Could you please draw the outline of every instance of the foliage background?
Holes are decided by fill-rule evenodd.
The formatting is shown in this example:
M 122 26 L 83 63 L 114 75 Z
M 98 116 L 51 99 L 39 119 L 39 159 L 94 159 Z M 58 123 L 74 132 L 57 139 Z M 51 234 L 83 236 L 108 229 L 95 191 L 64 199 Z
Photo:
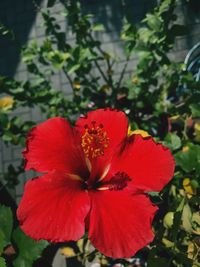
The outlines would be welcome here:
M 4 143 L 10 146 L 23 146 L 27 132 L 36 122 L 32 120 L 27 120 L 15 115 L 15 110 L 27 108 L 36 108 L 41 110 L 45 117 L 62 116 L 69 118 L 73 122 L 77 116 L 92 109 L 109 106 L 123 110 L 129 117 L 132 129 L 142 129 L 147 131 L 157 139 L 161 141 L 173 151 L 177 164 L 175 176 L 172 182 L 159 194 L 152 192 L 151 198 L 161 208 L 154 221 L 155 239 L 150 246 L 140 251 L 137 256 L 150 266 L 199 266 L 198 254 L 200 243 L 199 238 L 200 230 L 199 197 L 200 125 L 199 121 L 200 111 L 199 103 L 200 97 L 199 93 L 200 85 L 186 69 L 184 65 L 174 60 L 171 53 L 177 36 L 182 36 L 187 33 L 187 28 L 179 23 L 176 14 L 177 5 L 181 5 L 182 1 L 168 0 L 162 0 L 152 12 L 147 14 L 140 24 L 134 24 L 130 15 L 127 1 L 120 2 L 124 14 L 119 19 L 123 27 L 121 33 L 121 44 L 124 49 L 123 62 L 119 64 L 120 58 L 113 51 L 109 51 L 97 38 L 105 29 L 89 14 L 84 9 L 84 3 L 80 4 L 76 1 L 61 1 L 63 6 L 60 16 L 67 20 L 67 31 L 62 29 L 52 12 L 55 6 L 55 0 L 49 0 L 43 10 L 38 3 L 34 2 L 35 8 L 44 20 L 45 38 L 39 43 L 35 40 L 23 48 L 21 56 L 29 74 L 28 79 L 19 80 L 3 75 L 0 79 L 0 134 Z M 18 228 L 13 231 L 12 215 L 9 209 L 2 206 L 0 220 L 0 252 L 3 256 L 0 260 L 0 266 L 5 266 L 5 261 L 14 266 L 31 266 L 33 261 L 39 256 L 43 248 L 47 246 L 46 242 L 36 243 L 25 236 Z M 64 253 L 67 257 L 74 258 L 83 264 L 87 261 L 99 260 L 104 267 L 114 262 L 100 255 L 95 251 L 88 253 L 89 246 L 86 239 L 84 242 L 65 247 Z M 1 174 L 2 184 L 10 188 L 15 188 L 23 174 L 23 162 L 17 166 L 11 164 Z M 71 93 L 59 91 L 51 77 L 58 73 L 64 76 Z M 0 29 L 2 38 L 7 38 L 15 44 L 17 37 L 5 25 L 1 24 Z M 125 260 L 121 260 L 126 265 L 130 264 Z M 7 253 L 8 247 L 12 252 Z M 138 65 L 132 63 L 136 61 Z

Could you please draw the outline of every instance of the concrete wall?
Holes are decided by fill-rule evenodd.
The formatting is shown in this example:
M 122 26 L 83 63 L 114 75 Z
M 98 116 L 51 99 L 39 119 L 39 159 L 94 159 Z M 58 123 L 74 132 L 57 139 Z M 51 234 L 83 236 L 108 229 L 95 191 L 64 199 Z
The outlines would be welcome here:
M 0 39 L 0 74 L 12 76 L 20 80 L 30 79 L 25 66 L 20 60 L 20 46 L 26 44 L 30 41 L 36 39 L 40 42 L 44 37 L 44 28 L 42 25 L 42 18 L 31 0 L 0 0 L 0 19 L 6 26 L 14 31 L 16 38 L 14 42 L 2 39 Z M 116 74 L 120 72 L 123 62 L 123 51 L 122 44 L 120 40 L 121 20 L 123 12 L 120 0 L 82 0 L 83 8 L 83 12 L 94 14 L 96 22 L 104 24 L 105 32 L 98 33 L 97 37 L 103 44 L 103 48 L 117 55 L 119 59 L 119 63 L 116 69 Z M 199 0 L 192 0 L 193 5 L 189 5 L 183 0 L 183 4 L 177 8 L 178 22 L 187 25 L 188 32 L 186 36 L 177 38 L 174 49 L 170 55 L 179 61 L 183 61 L 189 49 L 200 40 L 200 7 Z M 138 23 L 144 16 L 147 11 L 152 9 L 155 4 L 156 0 L 125 0 L 126 7 L 133 22 Z M 22 148 L 12 146 L 7 147 L 0 141 L 0 170 L 5 171 L 10 163 L 17 165 L 21 159 L 21 152 Z M 24 108 L 16 111 L 16 114 L 25 119 L 32 119 L 39 122 L 45 119 L 39 110 Z M 70 90 L 65 77 L 58 72 L 53 78 L 54 84 L 59 90 L 63 90 L 66 94 L 70 94 Z M 27 178 L 27 175 L 20 178 L 20 183 L 15 192 L 11 192 L 15 198 L 19 200 L 23 191 L 23 185 Z M 65 29 L 66 25 L 63 17 L 58 14 L 62 11 L 62 6 L 58 3 L 53 10 L 54 14 L 58 17 L 62 28 Z M 137 62 L 133 59 L 130 63 L 127 71 L 130 72 Z M 36 1 L 39 6 L 45 3 L 41 0 Z

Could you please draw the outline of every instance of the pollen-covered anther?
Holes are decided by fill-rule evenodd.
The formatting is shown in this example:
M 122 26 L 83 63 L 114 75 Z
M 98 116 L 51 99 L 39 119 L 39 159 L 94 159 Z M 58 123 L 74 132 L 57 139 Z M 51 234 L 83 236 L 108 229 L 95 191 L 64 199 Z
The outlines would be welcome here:
M 106 132 L 103 128 L 103 125 L 101 124 L 97 125 L 96 122 L 97 121 L 92 121 L 90 126 L 87 124 L 84 126 L 85 130 L 84 134 L 82 136 L 82 142 L 81 144 L 86 157 L 91 158 L 93 158 L 104 155 L 104 151 L 109 145 L 109 139 Z

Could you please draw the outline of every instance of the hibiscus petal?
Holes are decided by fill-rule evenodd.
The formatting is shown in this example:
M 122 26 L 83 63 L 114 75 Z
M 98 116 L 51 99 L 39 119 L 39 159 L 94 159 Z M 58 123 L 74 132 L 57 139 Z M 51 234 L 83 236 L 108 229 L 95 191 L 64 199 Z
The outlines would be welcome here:
M 86 169 L 85 164 L 84 156 L 80 144 L 80 140 L 77 133 L 71 127 L 68 121 L 63 118 L 55 117 L 48 120 L 33 128 L 30 132 L 28 136 L 27 143 L 27 147 L 23 154 L 26 161 L 25 169 L 33 169 L 41 172 L 45 172 L 50 171 L 55 169 L 58 170 L 76 174 L 84 174 Z
M 128 127 L 128 121 L 125 114 L 123 112 L 113 109 L 106 108 L 108 109 L 99 109 L 90 112 L 84 117 L 79 118 L 76 123 L 76 126 L 82 137 L 85 132 L 87 127 L 92 128 L 94 122 L 96 127 L 101 126 L 103 134 L 105 132 L 106 137 L 108 141 L 105 148 L 102 148 L 102 155 L 93 158 L 89 155 L 89 159 L 91 163 L 92 170 L 91 177 L 100 177 L 105 172 L 108 167 L 109 162 L 113 155 L 117 147 L 127 135 Z
M 125 172 L 132 180 L 131 184 L 146 191 L 159 191 L 170 181 L 173 176 L 175 166 L 175 162 L 171 153 L 169 149 L 165 147 L 161 144 L 155 142 L 152 137 L 148 137 L 144 138 L 140 135 L 131 135 L 128 139 L 124 147 L 120 153 L 119 152 L 112 164 L 111 168 L 110 173 L 114 173 L 116 170 Z
M 144 247 L 154 239 L 154 235 L 151 229 L 151 223 L 157 208 L 151 204 L 150 200 L 144 195 L 131 195 L 126 190 L 112 191 L 107 190 L 99 192 L 94 192 L 90 193 L 92 209 L 91 207 L 89 226 L 89 238 L 94 246 L 102 253 L 113 258 L 123 258 L 132 256 L 140 249 Z
M 17 214 L 22 230 L 31 237 L 36 240 L 43 239 L 55 242 L 60 242 L 72 240 L 78 240 L 84 233 L 85 229 L 85 225 L 84 221 L 90 207 L 89 199 L 87 192 L 81 189 L 81 181 L 71 179 L 65 175 L 56 172 L 52 172 L 41 177 L 28 181 L 25 187 L 25 192 L 20 203 Z

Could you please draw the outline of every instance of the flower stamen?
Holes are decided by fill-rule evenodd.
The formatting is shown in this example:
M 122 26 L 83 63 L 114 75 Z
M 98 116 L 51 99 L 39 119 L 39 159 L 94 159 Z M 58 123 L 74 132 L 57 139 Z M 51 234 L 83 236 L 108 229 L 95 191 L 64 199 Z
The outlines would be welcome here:
M 84 152 L 87 158 L 91 159 L 104 155 L 104 150 L 108 147 L 109 143 L 109 139 L 106 132 L 103 128 L 103 125 L 101 124 L 97 125 L 95 120 L 90 123 L 92 124 L 91 127 L 87 124 L 84 126 L 85 130 L 85 131 L 82 137 L 82 142 L 81 144 Z
M 67 175 L 70 179 L 79 181 L 83 181 L 83 180 L 80 176 L 75 174 L 67 173 Z

